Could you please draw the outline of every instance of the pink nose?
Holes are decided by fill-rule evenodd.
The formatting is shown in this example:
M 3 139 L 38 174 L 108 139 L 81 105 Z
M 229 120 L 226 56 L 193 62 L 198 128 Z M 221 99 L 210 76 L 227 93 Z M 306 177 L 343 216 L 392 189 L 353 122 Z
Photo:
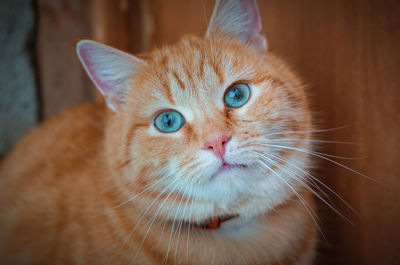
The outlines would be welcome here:
M 203 149 L 209 150 L 214 152 L 214 154 L 218 157 L 223 158 L 223 157 L 225 153 L 225 147 L 226 143 L 228 143 L 230 139 L 231 138 L 225 135 L 222 135 L 210 140 L 205 143 Z

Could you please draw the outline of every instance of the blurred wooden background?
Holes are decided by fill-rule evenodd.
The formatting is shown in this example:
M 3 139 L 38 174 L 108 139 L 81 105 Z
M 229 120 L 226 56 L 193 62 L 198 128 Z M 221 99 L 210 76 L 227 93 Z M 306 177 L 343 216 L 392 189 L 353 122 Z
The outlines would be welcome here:
M 271 49 L 286 60 L 308 85 L 313 108 L 322 129 L 350 125 L 344 128 L 320 134 L 320 138 L 327 140 L 356 142 L 358 145 L 328 144 L 321 147 L 321 153 L 363 158 L 356 160 L 339 160 L 343 164 L 377 180 L 378 184 L 330 162 L 321 161 L 314 173 L 355 208 L 360 217 L 355 216 L 335 195 L 331 198 L 345 216 L 351 219 L 354 226 L 322 205 L 320 210 L 322 227 L 327 240 L 321 240 L 317 264 L 400 264 L 400 50 L 400 1 L 344 0 L 331 1 L 309 0 L 258 0 L 264 28 Z M 69 106 L 93 100 L 97 95 L 75 56 L 74 45 L 78 39 L 87 38 L 94 39 L 132 53 L 139 53 L 164 44 L 173 44 L 182 34 L 204 32 L 214 4 L 214 0 L 94 0 L 90 1 L 72 0 L 36 0 L 37 14 L 36 56 L 40 101 L 40 114 L 42 118 L 52 115 Z

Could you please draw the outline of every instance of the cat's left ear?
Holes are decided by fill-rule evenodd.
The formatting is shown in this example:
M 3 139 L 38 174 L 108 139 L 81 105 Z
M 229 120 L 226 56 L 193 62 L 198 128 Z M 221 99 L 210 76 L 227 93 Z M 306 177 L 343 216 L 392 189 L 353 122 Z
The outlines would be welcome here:
M 266 38 L 262 33 L 262 26 L 259 11 L 256 0 L 217 0 L 206 34 L 207 38 L 214 34 L 222 34 L 229 37 L 238 39 L 262 52 L 267 50 L 267 42 Z
M 104 97 L 109 108 L 116 112 L 118 112 L 124 101 L 124 97 L 126 90 L 130 85 L 131 81 L 134 77 L 146 64 L 146 62 L 134 56 L 111 47 L 89 40 L 82 40 L 77 43 L 76 50 L 79 58 L 84 68 L 92 81 Z

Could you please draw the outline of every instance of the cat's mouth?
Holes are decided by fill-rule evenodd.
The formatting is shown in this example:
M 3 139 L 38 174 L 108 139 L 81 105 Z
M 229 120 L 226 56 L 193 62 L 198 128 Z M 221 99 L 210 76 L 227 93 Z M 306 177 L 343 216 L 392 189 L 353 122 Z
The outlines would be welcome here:
M 249 166 L 242 164 L 230 164 L 223 161 L 223 163 L 219 169 L 212 175 L 212 178 L 216 177 L 218 175 L 223 172 L 226 172 L 234 168 L 246 168 Z
M 194 227 L 206 230 L 214 230 L 219 228 L 223 222 L 225 222 L 239 216 L 239 215 L 235 214 L 237 215 L 226 215 L 213 217 L 200 223 L 194 223 L 193 225 Z
M 241 164 L 231 164 L 224 162 L 220 169 L 220 171 L 228 170 L 232 168 L 247 168 L 247 165 Z

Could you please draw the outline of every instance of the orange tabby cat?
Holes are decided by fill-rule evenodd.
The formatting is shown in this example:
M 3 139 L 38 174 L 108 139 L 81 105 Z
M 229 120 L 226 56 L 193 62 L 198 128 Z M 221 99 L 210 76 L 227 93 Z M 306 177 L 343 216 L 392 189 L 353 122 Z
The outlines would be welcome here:
M 86 39 L 77 44 L 77 53 L 87 73 L 105 98 L 108 108 L 100 104 L 90 104 L 68 110 L 50 119 L 29 134 L 6 158 L 0 169 L 0 264 L 311 264 L 316 242 L 316 228 L 313 218 L 311 192 L 305 188 L 309 182 L 304 170 L 310 163 L 308 156 L 295 151 L 300 148 L 310 149 L 311 118 L 301 81 L 277 58 L 267 50 L 266 38 L 262 35 L 258 9 L 254 0 L 222 0 L 217 2 L 205 37 L 185 37 L 178 44 L 161 48 L 137 57 Z

